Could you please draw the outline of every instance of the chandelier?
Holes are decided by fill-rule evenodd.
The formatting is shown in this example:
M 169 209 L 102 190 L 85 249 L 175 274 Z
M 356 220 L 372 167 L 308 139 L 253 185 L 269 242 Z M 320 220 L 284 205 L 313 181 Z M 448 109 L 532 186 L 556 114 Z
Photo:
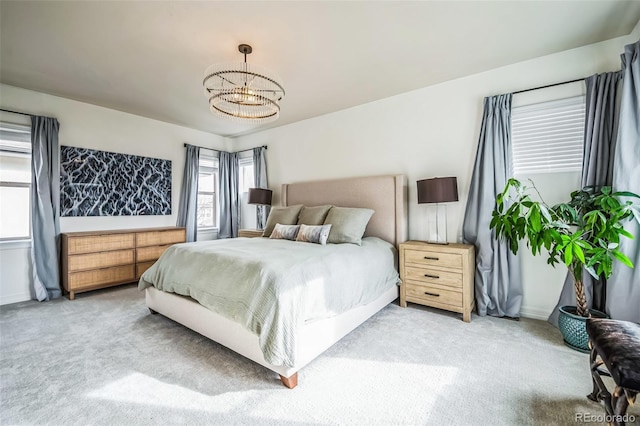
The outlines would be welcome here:
M 259 124 L 275 121 L 279 117 L 280 109 L 279 102 L 283 99 L 285 92 L 278 77 L 266 69 L 248 64 L 246 58 L 252 51 L 252 46 L 245 44 L 239 44 L 238 49 L 244 56 L 244 63 L 214 64 L 206 70 L 203 82 L 205 93 L 209 101 L 210 109 L 216 115 L 238 121 Z

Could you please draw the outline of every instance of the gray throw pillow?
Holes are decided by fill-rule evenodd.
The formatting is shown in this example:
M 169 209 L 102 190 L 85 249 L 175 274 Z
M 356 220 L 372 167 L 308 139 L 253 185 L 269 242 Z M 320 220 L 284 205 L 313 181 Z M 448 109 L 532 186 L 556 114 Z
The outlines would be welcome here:
M 279 223 L 285 225 L 296 225 L 297 223 L 299 213 L 303 206 L 301 205 L 292 205 L 294 206 L 282 207 L 272 207 L 267 220 L 263 234 L 263 237 L 269 237 L 274 229 L 275 225 Z
M 327 245 L 326 244 L 332 225 L 326 225 L 312 226 L 301 224 L 295 241 L 315 243 L 323 245 Z
M 332 206 L 330 205 L 324 205 L 322 206 L 314 206 L 312 207 L 304 206 L 301 211 L 298 218 L 298 224 L 311 225 L 323 225 L 325 219 L 328 213 Z
M 269 238 L 272 239 L 279 239 L 296 240 L 299 230 L 301 226 L 299 225 L 285 225 L 277 223 L 274 228 Z
M 330 243 L 351 243 L 361 245 L 361 240 L 371 216 L 374 214 L 374 210 L 361 208 L 332 207 L 329 212 L 325 220 L 324 224 L 331 224 L 332 226 L 327 242 Z

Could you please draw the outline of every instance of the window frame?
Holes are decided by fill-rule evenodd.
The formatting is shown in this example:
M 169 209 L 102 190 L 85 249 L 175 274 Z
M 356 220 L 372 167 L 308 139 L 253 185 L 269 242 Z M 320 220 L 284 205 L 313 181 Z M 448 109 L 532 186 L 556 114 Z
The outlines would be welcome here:
M 0 155 L 8 156 L 21 157 L 31 159 L 32 152 L 31 139 L 31 127 L 27 125 L 4 122 L 0 122 L 0 151 Z M 31 177 L 29 182 L 7 181 L 0 180 L 0 187 L 13 188 L 28 188 L 28 205 L 27 207 L 29 215 L 28 224 L 28 231 L 27 235 L 4 237 L 0 236 L 0 243 L 4 245 L 14 242 L 19 244 L 31 242 L 33 236 L 32 225 L 32 194 Z M 21 145 L 7 144 L 3 144 L 1 141 L 14 142 L 19 142 Z M 7 134 L 14 134 L 6 139 L 4 138 Z M 21 135 L 21 137 L 15 137 L 15 133 Z M 30 177 L 32 172 L 30 165 L 29 170 Z
M 198 231 L 206 231 L 217 230 L 219 227 L 219 202 L 218 198 L 219 188 L 219 163 L 218 158 L 213 155 L 214 154 L 203 153 L 201 148 L 198 171 L 198 187 L 196 204 L 198 207 L 198 200 L 201 195 L 209 195 L 213 197 L 213 226 L 201 226 L 197 224 Z M 211 162 L 211 172 L 213 180 L 213 191 L 202 191 L 200 184 L 200 174 L 202 170 L 200 163 L 203 160 Z M 196 215 L 200 214 L 197 207 Z
M 252 157 L 246 157 L 244 158 L 240 158 L 238 162 L 239 173 L 239 177 L 243 176 L 242 169 L 249 166 L 255 167 L 254 162 Z M 239 195 L 248 192 L 248 188 L 255 188 L 255 178 L 252 173 L 253 185 L 246 185 L 244 181 L 244 177 L 242 178 L 242 182 L 243 183 L 239 182 Z

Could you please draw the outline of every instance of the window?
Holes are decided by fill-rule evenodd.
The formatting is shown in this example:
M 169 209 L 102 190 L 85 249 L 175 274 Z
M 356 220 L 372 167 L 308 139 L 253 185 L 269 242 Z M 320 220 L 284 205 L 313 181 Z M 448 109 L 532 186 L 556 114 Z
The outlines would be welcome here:
M 0 240 L 8 240 L 27 239 L 31 238 L 30 211 L 31 157 L 30 127 L 26 126 L 4 123 L 0 123 Z
M 198 196 L 197 201 L 197 224 L 199 229 L 214 228 L 218 226 L 218 205 L 217 190 L 219 183 L 219 166 L 218 159 L 213 156 L 213 152 L 209 150 L 201 149 L 200 153 L 199 164 Z M 247 192 L 249 188 L 254 186 L 253 169 L 253 162 L 252 158 L 239 159 L 239 190 L 240 194 Z
M 199 229 L 206 228 L 212 228 L 217 227 L 218 223 L 217 213 L 218 212 L 216 190 L 218 187 L 218 159 L 212 156 L 213 154 L 201 149 L 199 161 L 199 175 L 198 186 L 197 209 L 197 225 Z
M 245 158 L 239 160 L 239 193 L 242 194 L 248 192 L 248 189 L 255 187 L 254 180 L 254 173 L 253 158 Z
M 512 108 L 512 142 L 513 172 L 514 176 L 538 173 L 548 173 L 580 171 L 582 166 L 585 113 L 585 96 L 575 97 Z

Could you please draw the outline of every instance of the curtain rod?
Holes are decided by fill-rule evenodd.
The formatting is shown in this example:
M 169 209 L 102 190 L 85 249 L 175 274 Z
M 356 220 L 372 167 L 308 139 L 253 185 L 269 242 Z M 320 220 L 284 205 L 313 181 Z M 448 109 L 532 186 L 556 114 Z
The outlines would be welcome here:
M 17 111 L 10 110 L 6 109 L 0 109 L 0 111 L 17 114 L 26 116 L 33 117 L 34 115 Z
M 583 78 L 578 78 L 580 79 L 576 79 L 557 83 L 526 89 L 513 92 L 511 93 L 514 94 L 523 93 L 525 92 L 542 89 L 561 85 L 568 84 L 586 80 Z
M 220 152 L 222 151 L 216 149 L 205 147 L 200 146 L 196 145 L 191 145 L 196 147 L 213 151 Z M 251 148 L 249 149 L 238 151 L 234 151 L 237 152 L 244 152 L 253 150 L 255 148 Z M 260 147 L 262 147 L 266 149 L 268 149 L 268 145 L 264 145 Z M 184 143 L 184 147 L 188 147 L 186 146 L 191 144 Z

